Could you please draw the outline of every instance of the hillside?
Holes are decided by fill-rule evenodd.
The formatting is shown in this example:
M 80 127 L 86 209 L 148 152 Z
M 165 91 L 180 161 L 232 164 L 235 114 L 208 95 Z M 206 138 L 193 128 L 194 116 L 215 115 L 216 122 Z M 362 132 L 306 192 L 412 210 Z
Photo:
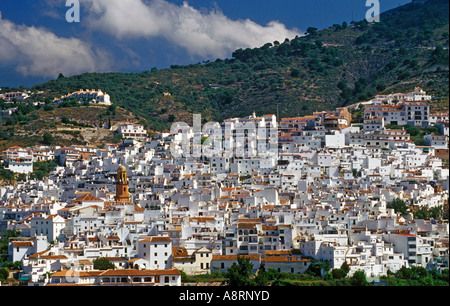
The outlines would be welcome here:
M 228 117 L 248 115 L 255 111 L 258 115 L 270 113 L 286 116 L 303 115 L 319 110 L 328 110 L 366 100 L 379 93 L 413 90 L 415 86 L 420 86 L 435 97 L 433 109 L 448 108 L 448 67 L 449 15 L 448 0 L 430 0 L 424 4 L 408 4 L 382 14 L 380 23 L 368 24 L 365 20 L 348 24 L 336 24 L 319 31 L 313 28 L 308 28 L 308 35 L 283 42 L 269 42 L 260 48 L 235 50 L 231 58 L 182 66 L 174 65 L 169 69 L 153 69 L 139 73 L 90 73 L 68 77 L 61 76 L 55 80 L 34 86 L 31 90 L 44 92 L 33 96 L 37 100 L 58 96 L 83 88 L 99 88 L 108 93 L 115 104 L 133 113 L 147 128 L 157 130 L 167 129 L 173 121 L 191 122 L 193 113 L 201 113 L 204 121 L 219 121 Z
M 55 145 L 66 146 L 74 144 L 79 145 L 88 145 L 103 147 L 104 143 L 109 142 L 118 142 L 119 140 L 114 132 L 117 128 L 117 123 L 124 122 L 137 123 L 138 119 L 129 112 L 118 107 L 112 110 L 105 107 L 93 106 L 76 106 L 59 108 L 47 107 L 43 107 L 33 111 L 13 117 L 16 120 L 23 120 L 13 123 L 11 119 L 5 120 L 0 129 L 0 152 L 12 146 L 19 146 L 24 147 L 40 145 Z M 53 137 L 50 141 L 43 138 L 45 133 L 50 133 Z M 107 124 L 111 124 L 111 129 L 108 128 Z

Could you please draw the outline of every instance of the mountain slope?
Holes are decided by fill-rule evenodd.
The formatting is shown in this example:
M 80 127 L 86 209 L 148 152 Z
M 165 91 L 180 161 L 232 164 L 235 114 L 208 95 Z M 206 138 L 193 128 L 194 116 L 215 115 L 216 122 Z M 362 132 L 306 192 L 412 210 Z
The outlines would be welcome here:
M 281 116 L 305 115 L 314 111 L 330 109 L 368 99 L 378 93 L 413 90 L 415 86 L 420 86 L 438 98 L 438 104 L 448 102 L 448 41 L 449 25 L 448 0 L 430 0 L 423 4 L 411 3 L 382 14 L 380 23 L 369 24 L 365 21 L 336 25 L 324 30 L 308 29 L 309 35 L 282 42 L 270 42 L 260 48 L 235 50 L 231 58 L 183 66 L 174 65 L 169 69 L 147 71 L 135 74 L 123 73 L 89 73 L 55 80 L 34 86 L 33 90 L 44 91 L 44 94 L 35 95 L 35 99 L 58 96 L 82 88 L 100 88 L 108 93 L 116 104 L 132 112 L 149 128 L 157 130 L 167 129 L 173 121 L 191 122 L 193 113 L 201 113 L 204 121 L 214 120 L 219 121 L 229 117 L 250 115 L 254 110 L 257 114 L 272 113 Z

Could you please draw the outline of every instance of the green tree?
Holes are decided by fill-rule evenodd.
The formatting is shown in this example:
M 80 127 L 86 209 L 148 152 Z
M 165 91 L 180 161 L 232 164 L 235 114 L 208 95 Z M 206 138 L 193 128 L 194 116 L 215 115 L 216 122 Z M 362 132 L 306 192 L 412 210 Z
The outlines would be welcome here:
M 8 249 L 9 243 L 9 238 L 12 237 L 19 237 L 20 235 L 20 231 L 12 230 L 7 230 L 1 234 L 0 245 L 0 255 L 1 255 L 0 259 L 0 263 L 1 263 L 5 266 L 6 266 L 7 260 Z
M 99 257 L 93 261 L 94 267 L 94 269 L 100 270 L 104 270 L 113 269 L 115 268 L 114 264 L 110 262 L 107 258 L 101 257 Z
M 346 277 L 346 273 L 341 269 L 333 269 L 332 268 L 331 273 L 333 277 L 333 279 L 342 279 Z
M 292 68 L 291 71 L 291 77 L 296 78 L 300 76 L 300 71 L 298 69 L 294 68 Z
M 10 262 L 5 261 L 2 263 L 4 267 L 10 270 L 20 270 L 22 269 L 22 265 L 20 261 Z
M 340 269 L 344 271 L 346 275 L 350 272 L 350 267 L 346 261 L 343 261 L 345 262 L 341 265 Z
M 9 276 L 9 270 L 6 268 L 0 268 L 0 281 L 5 281 Z
M 270 275 L 263 271 L 259 271 L 254 279 L 254 285 L 257 286 L 267 286 L 270 280 Z
M 347 262 L 345 261 L 338 270 L 337 268 L 331 270 L 331 274 L 333 277 L 333 279 L 345 279 L 348 274 L 350 270 L 350 268 Z
M 312 36 L 315 36 L 317 34 L 318 30 L 317 28 L 313 27 L 308 27 L 307 29 L 307 33 Z
M 0 181 L 1 179 L 6 180 L 12 182 L 14 179 L 14 173 L 11 171 L 7 169 L 0 168 Z
M 366 278 L 365 272 L 361 270 L 359 270 L 355 272 L 354 273 L 350 279 L 350 281 L 351 285 L 356 286 L 366 286 L 369 284 Z
M 318 277 L 322 277 L 322 274 L 328 272 L 331 268 L 331 263 L 327 260 L 323 261 L 312 261 L 305 273 L 306 273 L 312 276 Z
M 444 49 L 441 45 L 437 45 L 434 51 L 433 51 L 431 60 L 433 63 L 440 64 L 447 64 L 448 66 L 448 52 L 444 50 Z
M 394 273 L 389 272 L 387 276 L 382 276 L 381 279 L 386 281 L 387 286 L 449 286 L 449 278 L 448 269 L 443 271 L 442 274 L 434 270 L 429 271 L 422 267 L 413 266 L 412 268 L 403 267 Z
M 419 138 L 415 140 L 414 141 L 415 145 L 420 146 L 427 146 L 427 144 L 426 140 L 422 137 L 423 138 Z
M 420 131 L 419 128 L 418 128 L 415 126 L 406 125 L 405 128 L 405 129 L 411 136 L 415 136 L 419 135 Z
M 251 286 L 255 284 L 251 278 L 253 275 L 252 271 L 253 265 L 248 257 L 238 256 L 237 263 L 233 263 L 231 267 L 227 270 L 228 286 Z
M 184 272 L 185 271 L 180 270 L 181 278 L 181 282 L 184 283 L 192 282 L 194 280 L 189 276 Z
M 397 214 L 398 213 L 399 213 L 403 215 L 407 213 L 408 207 L 405 202 L 405 201 L 402 200 L 397 198 L 398 199 L 394 199 L 391 203 L 388 204 L 388 208 L 393 208 Z
M 428 219 L 428 213 L 426 208 L 423 208 L 414 213 L 414 218 L 417 219 Z
M 53 135 L 47 132 L 45 132 L 43 136 L 43 141 L 42 139 L 43 144 L 48 145 L 52 145 L 54 143 L 54 139 Z
M 171 114 L 170 114 L 168 118 L 169 123 L 170 122 L 174 122 L 176 118 L 175 115 Z

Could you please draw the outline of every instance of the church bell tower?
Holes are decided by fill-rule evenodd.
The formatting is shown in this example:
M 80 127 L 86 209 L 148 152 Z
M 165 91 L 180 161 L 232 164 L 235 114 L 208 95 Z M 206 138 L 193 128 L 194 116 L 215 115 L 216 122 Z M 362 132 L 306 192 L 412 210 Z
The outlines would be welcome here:
M 130 202 L 128 188 L 127 173 L 127 169 L 122 165 L 120 165 L 117 171 L 116 192 L 115 200 L 119 202 Z

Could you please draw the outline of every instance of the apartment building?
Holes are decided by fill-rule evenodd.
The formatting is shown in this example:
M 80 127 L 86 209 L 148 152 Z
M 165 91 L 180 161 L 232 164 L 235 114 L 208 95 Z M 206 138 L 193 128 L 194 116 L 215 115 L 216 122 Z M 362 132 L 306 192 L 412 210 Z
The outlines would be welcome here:
M 425 101 L 406 101 L 402 103 L 407 115 L 407 124 L 415 126 L 429 126 L 430 106 L 429 102 Z
M 30 218 L 30 236 L 38 236 L 43 235 L 47 237 L 47 241 L 52 242 L 57 242 L 65 229 L 66 224 L 66 220 L 58 215 L 42 215 L 38 216 Z
M 437 135 L 433 133 L 431 134 L 425 135 L 424 138 L 428 146 L 430 146 L 436 149 L 448 149 L 448 138 L 450 138 L 446 135 Z
M 27 174 L 33 172 L 33 153 L 31 149 L 25 149 L 15 146 L 14 146 L 2 152 L 2 159 L 5 165 L 5 169 L 7 169 L 13 172 Z
M 413 234 L 401 233 L 394 233 L 390 234 L 383 234 L 383 238 L 386 242 L 391 243 L 394 247 L 394 252 L 399 252 L 404 254 L 409 266 L 419 266 L 426 267 L 432 257 L 432 245 L 430 244 L 430 240 Z
M 170 237 L 150 236 L 149 237 L 139 238 L 137 246 L 138 257 L 146 261 L 145 262 L 143 268 L 148 269 L 156 270 L 163 269 L 168 269 L 172 267 L 172 241 Z
M 143 125 L 135 124 L 119 124 L 117 132 L 125 139 L 135 139 L 141 141 L 143 141 L 147 139 L 148 135 Z
M 76 161 L 80 159 L 82 155 L 81 154 L 80 150 L 70 147 L 63 147 L 54 150 L 54 158 L 59 161 L 59 164 L 62 165 L 68 166 L 73 165 Z

